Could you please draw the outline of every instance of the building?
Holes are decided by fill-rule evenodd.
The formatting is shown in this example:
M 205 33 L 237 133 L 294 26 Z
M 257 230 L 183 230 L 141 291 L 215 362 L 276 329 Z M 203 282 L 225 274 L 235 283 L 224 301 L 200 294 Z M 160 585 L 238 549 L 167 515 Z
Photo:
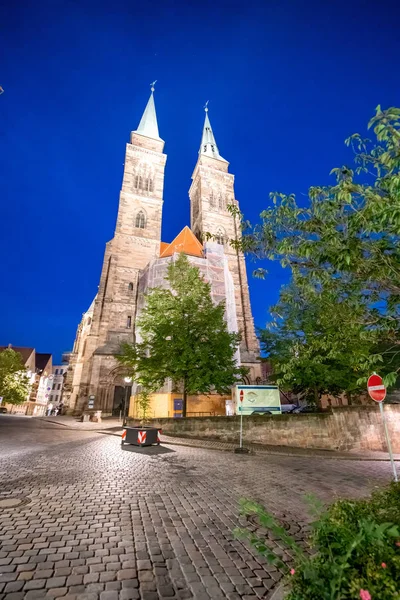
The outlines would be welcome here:
M 34 348 L 18 347 L 10 344 L 6 347 L 4 346 L 0 347 L 0 352 L 10 348 L 20 354 L 30 380 L 31 388 L 26 400 L 23 404 L 17 405 L 7 404 L 4 398 L 4 403 L 9 412 L 34 416 L 43 416 L 46 411 L 46 407 L 49 400 L 51 386 L 52 366 L 52 355 L 45 353 L 37 353 Z
M 189 192 L 192 222 L 170 243 L 161 242 L 165 158 L 164 143 L 159 134 L 152 88 L 150 97 L 137 129 L 131 133 L 130 141 L 127 145 L 116 227 L 113 239 L 107 243 L 98 291 L 90 307 L 79 324 L 66 382 L 65 393 L 70 409 L 79 412 L 87 405 L 89 396 L 94 397 L 95 407 L 107 413 L 118 413 L 125 391 L 123 373 L 115 358 L 123 342 L 133 343 L 135 336 L 135 323 L 143 302 L 143 295 L 147 288 L 161 284 L 168 264 L 178 252 L 185 252 L 191 262 L 196 264 L 211 282 L 213 296 L 216 302 L 223 298 L 226 302 L 226 317 L 230 331 L 240 331 L 242 335 L 238 361 L 250 369 L 249 382 L 254 382 L 260 378 L 259 351 L 251 310 L 244 255 L 229 244 L 229 240 L 238 239 L 241 234 L 239 220 L 227 209 L 230 204 L 239 207 L 234 192 L 234 175 L 228 172 L 229 163 L 220 154 L 210 122 L 207 107 L 201 142 Z M 206 233 L 211 233 L 214 241 L 204 241 Z
M 63 400 L 63 395 L 64 379 L 67 373 L 68 365 L 64 364 L 60 365 L 57 365 L 52 368 L 51 388 L 49 397 L 49 401 L 54 405 L 52 406 L 58 406 Z

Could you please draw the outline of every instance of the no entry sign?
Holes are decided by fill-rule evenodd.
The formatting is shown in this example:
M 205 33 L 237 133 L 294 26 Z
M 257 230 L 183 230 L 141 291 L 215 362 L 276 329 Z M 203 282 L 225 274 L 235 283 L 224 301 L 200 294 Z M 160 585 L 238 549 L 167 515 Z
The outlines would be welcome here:
M 386 388 L 381 377 L 376 374 L 374 374 L 369 377 L 367 385 L 368 392 L 370 396 L 373 400 L 377 402 L 381 402 L 385 399 L 386 395 Z

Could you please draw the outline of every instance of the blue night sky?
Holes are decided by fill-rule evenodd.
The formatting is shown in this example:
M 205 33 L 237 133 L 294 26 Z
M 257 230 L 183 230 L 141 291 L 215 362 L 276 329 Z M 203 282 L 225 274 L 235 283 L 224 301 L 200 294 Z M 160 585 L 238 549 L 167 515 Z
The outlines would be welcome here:
M 3 250 L 0 266 L 0 344 L 35 346 L 38 351 L 53 353 L 58 362 L 62 351 L 71 349 L 81 313 L 87 309 L 97 289 L 105 244 L 113 235 L 123 168 L 125 146 L 131 130 L 136 129 L 149 95 L 149 82 L 158 79 L 155 98 L 161 137 L 166 141 L 167 161 L 164 202 L 163 241 L 170 241 L 189 221 L 188 191 L 201 137 L 204 101 L 209 100 L 211 122 L 221 154 L 231 163 L 230 170 L 236 177 L 236 194 L 246 218 L 255 221 L 274 190 L 304 194 L 310 185 L 329 184 L 329 170 L 351 160 L 351 154 L 342 141 L 352 132 L 364 132 L 376 105 L 400 105 L 399 55 L 400 49 L 398 2 L 282 0 L 246 1 L 131 1 L 47 0 L 13 2 L 7 1 L 0 8 L 2 66 L 0 84 L 6 90 L 0 97 L 0 165 L 2 205 L 0 235 Z M 268 318 L 268 307 L 277 300 L 279 288 L 289 275 L 274 263 L 266 280 L 249 280 L 255 324 L 263 326 Z M 249 275 L 256 265 L 249 263 Z

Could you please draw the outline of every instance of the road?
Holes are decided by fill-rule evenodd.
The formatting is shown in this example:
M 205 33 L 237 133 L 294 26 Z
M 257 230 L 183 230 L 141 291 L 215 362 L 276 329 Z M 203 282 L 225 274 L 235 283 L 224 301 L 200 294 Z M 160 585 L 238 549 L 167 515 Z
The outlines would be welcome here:
M 120 445 L 120 439 L 106 431 L 99 432 L 74 430 L 32 418 L 0 416 L 0 498 L 20 498 L 27 503 L 15 508 L 0 509 L 0 599 L 14 600 L 61 597 L 67 600 L 107 600 L 208 599 L 249 600 L 268 598 L 282 575 L 232 536 L 232 530 L 238 523 L 238 500 L 245 497 L 262 502 L 300 536 L 307 519 L 304 494 L 312 492 L 327 502 L 338 496 L 357 496 L 368 493 L 373 487 L 390 480 L 390 466 L 387 462 L 329 460 L 324 458 L 269 455 L 242 455 L 199 448 L 168 445 L 143 449 Z

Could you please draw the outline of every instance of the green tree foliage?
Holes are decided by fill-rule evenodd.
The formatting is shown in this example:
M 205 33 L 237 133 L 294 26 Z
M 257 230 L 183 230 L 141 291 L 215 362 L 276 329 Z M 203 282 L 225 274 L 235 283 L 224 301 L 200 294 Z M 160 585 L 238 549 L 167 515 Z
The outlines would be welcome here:
M 317 289 L 298 286 L 293 282 L 281 291 L 279 303 L 273 307 L 273 319 L 267 329 L 260 331 L 260 339 L 263 351 L 269 355 L 276 381 L 282 388 L 300 394 L 311 403 L 320 404 L 321 397 L 325 394 L 339 396 L 345 392 L 350 404 L 353 395 L 361 391 L 360 385 L 362 378 L 374 369 L 376 364 L 381 365 L 382 358 L 376 348 L 379 332 L 375 329 L 365 327 L 363 297 L 349 294 L 341 294 L 337 285 L 331 289 L 327 286 Z
M 260 258 L 276 260 L 293 271 L 291 286 L 282 292 L 280 300 L 273 312 L 282 314 L 284 323 L 278 318 L 270 325 L 283 335 L 285 342 L 275 343 L 268 332 L 262 334 L 266 348 L 270 346 L 271 357 L 284 375 L 286 383 L 296 384 L 301 366 L 308 365 L 307 373 L 314 373 L 317 381 L 325 378 L 327 391 L 338 392 L 340 376 L 328 381 L 328 369 L 321 373 L 321 360 L 334 359 L 334 367 L 344 368 L 342 356 L 349 365 L 347 376 L 358 373 L 358 385 L 364 384 L 372 366 L 381 363 L 389 364 L 385 378 L 387 384 L 395 383 L 400 367 L 399 327 L 400 311 L 400 108 L 391 108 L 384 111 L 378 106 L 376 114 L 369 124 L 376 136 L 375 144 L 363 139 L 359 134 L 352 135 L 346 142 L 355 152 L 355 168 L 343 167 L 331 170 L 337 183 L 323 187 L 310 187 L 308 201 L 298 202 L 295 196 L 278 193 L 271 193 L 273 205 L 261 213 L 261 223 L 253 227 L 249 223 L 241 244 L 242 248 Z M 292 357 L 285 371 L 284 362 Z M 289 296 L 294 287 L 295 298 Z M 354 378 L 348 377 L 352 388 Z M 296 294 L 303 296 L 297 303 Z
M 223 303 L 215 306 L 211 298 L 210 284 L 204 281 L 197 267 L 191 266 L 186 256 L 182 253 L 177 260 L 169 265 L 166 279 L 170 289 L 156 288 L 152 289 L 147 296 L 145 306 L 138 320 L 138 329 L 141 340 L 134 345 L 124 345 L 119 360 L 132 372 L 136 382 L 142 385 L 144 389 L 152 391 L 160 388 L 168 378 L 182 390 L 184 403 L 183 414 L 186 415 L 187 394 L 208 393 L 214 390 L 220 393 L 226 393 L 248 371 L 236 365 L 235 355 L 240 339 L 238 334 L 229 332 L 224 318 L 225 307 Z
M 26 373 L 26 369 L 22 361 L 20 354 L 11 349 L 7 349 L 0 353 L 0 394 L 3 398 L 3 404 L 8 403 L 18 405 L 26 401 L 30 388 L 29 379 Z

